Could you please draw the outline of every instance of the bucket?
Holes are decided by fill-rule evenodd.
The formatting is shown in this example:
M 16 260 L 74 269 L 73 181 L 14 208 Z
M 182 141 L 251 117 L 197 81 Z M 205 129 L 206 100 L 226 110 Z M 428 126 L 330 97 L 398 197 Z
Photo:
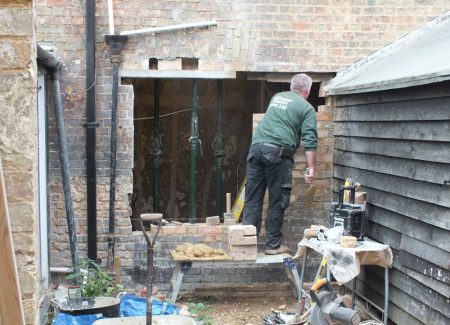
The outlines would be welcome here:
M 196 322 L 190 317 L 179 315 L 152 315 L 152 322 L 159 325 L 196 325 Z M 140 316 L 136 317 L 125 317 L 115 318 L 101 319 L 94 322 L 93 325 L 146 325 L 146 316 Z

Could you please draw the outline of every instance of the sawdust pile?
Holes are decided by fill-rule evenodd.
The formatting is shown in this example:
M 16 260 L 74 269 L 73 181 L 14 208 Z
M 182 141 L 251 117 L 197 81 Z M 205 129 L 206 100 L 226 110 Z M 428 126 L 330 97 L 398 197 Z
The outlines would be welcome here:
M 228 254 L 224 250 L 212 248 L 204 244 L 195 244 L 186 243 L 177 246 L 175 251 L 172 251 L 174 258 L 180 260 L 187 260 L 216 259 L 229 259 Z

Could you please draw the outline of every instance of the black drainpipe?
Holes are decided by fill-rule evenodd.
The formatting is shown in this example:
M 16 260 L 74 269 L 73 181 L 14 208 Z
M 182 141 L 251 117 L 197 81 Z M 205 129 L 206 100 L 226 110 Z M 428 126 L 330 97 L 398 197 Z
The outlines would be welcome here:
M 60 89 L 59 71 L 61 67 L 61 63 L 52 55 L 37 45 L 37 61 L 48 69 L 52 81 L 54 105 L 55 107 L 55 117 L 57 129 L 57 132 L 62 178 L 66 213 L 72 262 L 72 266 L 76 269 L 79 264 L 77 245 L 77 240 L 75 228 L 72 197 L 71 192 L 69 165 L 67 145 L 65 129 L 64 125 L 63 108 Z
M 222 112 L 222 82 L 219 78 L 217 81 L 217 92 L 216 115 L 216 131 L 215 146 L 216 168 L 215 175 L 216 181 L 215 185 L 216 193 L 216 213 L 222 221 L 223 219 L 223 202 L 222 179 L 222 159 L 223 155 L 222 134 Z
M 96 143 L 96 129 L 98 125 L 96 121 L 95 92 L 95 4 L 95 0 L 87 0 L 86 3 L 86 122 L 84 125 L 86 128 L 86 152 L 87 186 L 87 241 L 88 257 L 93 260 L 97 260 L 97 217 L 96 194 L 96 159 L 95 155 Z
M 114 235 L 115 229 L 115 199 L 116 165 L 117 124 L 117 105 L 118 89 L 119 69 L 119 65 L 122 61 L 122 50 L 128 38 L 127 36 L 119 35 L 105 35 L 106 42 L 111 48 L 112 55 L 110 60 L 112 64 L 113 68 L 112 100 L 111 119 L 111 146 L 110 169 L 110 191 L 109 214 L 109 224 L 108 247 L 108 266 L 112 267 L 114 259 L 114 253 L 115 239 Z

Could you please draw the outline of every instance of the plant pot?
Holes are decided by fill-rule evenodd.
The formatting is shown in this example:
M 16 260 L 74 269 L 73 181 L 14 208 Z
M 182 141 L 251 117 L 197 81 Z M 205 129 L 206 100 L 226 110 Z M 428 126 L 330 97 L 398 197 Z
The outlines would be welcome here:
M 116 298 L 110 297 L 96 297 L 94 298 L 83 298 L 71 299 L 66 302 L 58 303 L 57 308 L 63 313 L 74 315 L 101 314 L 105 317 L 119 317 L 120 300 Z

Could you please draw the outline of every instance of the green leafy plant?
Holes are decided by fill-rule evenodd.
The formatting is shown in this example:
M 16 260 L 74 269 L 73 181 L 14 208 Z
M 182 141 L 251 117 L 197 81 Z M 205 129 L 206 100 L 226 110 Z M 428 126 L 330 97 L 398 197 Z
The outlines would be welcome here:
M 214 325 L 214 321 L 211 317 L 207 315 L 208 309 L 205 305 L 205 304 L 200 302 L 198 303 L 192 303 L 188 304 L 188 309 L 190 313 L 195 315 L 200 323 L 204 325 Z
M 114 277 L 110 275 L 97 265 L 94 260 L 87 259 L 83 259 L 78 267 L 78 271 L 67 276 L 66 277 L 67 280 L 78 280 L 80 287 L 81 298 L 83 297 L 111 296 L 124 288 L 116 282 Z

